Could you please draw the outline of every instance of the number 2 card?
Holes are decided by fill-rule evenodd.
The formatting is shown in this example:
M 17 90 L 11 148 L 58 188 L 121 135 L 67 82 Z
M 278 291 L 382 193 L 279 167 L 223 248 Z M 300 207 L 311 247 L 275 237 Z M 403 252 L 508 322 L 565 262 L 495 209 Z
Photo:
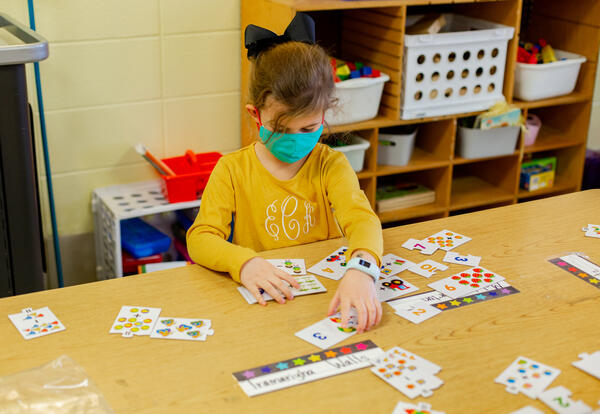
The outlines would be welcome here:
M 481 267 L 475 267 L 432 283 L 428 284 L 429 287 L 454 299 L 465 296 L 479 289 L 487 287 L 504 279 L 505 278 Z
M 355 334 L 358 324 L 356 311 L 352 308 L 347 328 L 342 328 L 341 323 L 342 322 L 341 311 L 320 321 L 300 331 L 295 333 L 296 336 L 322 349 L 327 349 Z

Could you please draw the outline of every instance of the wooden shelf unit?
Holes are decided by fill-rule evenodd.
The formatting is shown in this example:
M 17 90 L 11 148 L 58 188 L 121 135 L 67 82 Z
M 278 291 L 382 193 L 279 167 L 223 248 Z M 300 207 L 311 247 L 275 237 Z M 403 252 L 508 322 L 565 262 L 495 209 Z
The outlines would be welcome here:
M 369 140 L 371 146 L 366 153 L 364 170 L 357 173 L 360 184 L 374 208 L 377 185 L 390 180 L 419 182 L 437 192 L 435 203 L 377 214 L 384 223 L 425 219 L 510 204 L 580 190 L 600 39 L 600 3 L 595 0 L 578 0 L 565 7 L 563 0 L 366 0 L 361 1 L 327 0 L 241 0 L 242 54 L 241 105 L 247 104 L 249 65 L 243 43 L 244 27 L 253 23 L 281 34 L 296 12 L 307 12 L 315 19 L 317 41 L 333 56 L 344 59 L 361 61 L 388 74 L 391 80 L 385 84 L 378 117 L 353 124 L 330 126 L 326 133 L 354 132 Z M 515 35 L 508 45 L 503 92 L 507 101 L 522 109 L 525 117 L 530 112 L 539 116 L 543 124 L 534 146 L 524 146 L 523 136 L 519 137 L 515 151 L 509 155 L 476 159 L 464 159 L 455 154 L 457 125 L 458 119 L 480 113 L 475 112 L 411 120 L 400 120 L 404 26 L 407 15 L 433 11 L 458 13 L 515 27 Z M 525 40 L 547 39 L 553 47 L 586 56 L 587 61 L 582 65 L 575 90 L 569 95 L 529 102 L 513 99 L 514 70 L 519 37 Z M 419 125 L 412 158 L 406 166 L 377 165 L 378 137 L 380 129 L 399 125 Z M 553 156 L 558 159 L 555 183 L 552 188 L 529 192 L 519 188 L 520 164 L 531 157 Z M 255 127 L 248 116 L 243 115 L 241 123 L 243 147 L 255 141 Z

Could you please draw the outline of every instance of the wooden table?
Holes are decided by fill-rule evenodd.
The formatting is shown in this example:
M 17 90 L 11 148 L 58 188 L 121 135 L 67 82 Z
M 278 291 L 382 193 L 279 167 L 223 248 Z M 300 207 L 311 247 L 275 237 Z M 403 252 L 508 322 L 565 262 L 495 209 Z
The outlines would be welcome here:
M 65 353 L 84 367 L 117 413 L 214 412 L 331 412 L 390 413 L 397 401 L 408 399 L 365 369 L 252 398 L 246 397 L 232 376 L 233 372 L 312 352 L 315 348 L 292 334 L 322 318 L 338 282 L 321 278 L 329 292 L 298 298 L 282 306 L 272 302 L 266 307 L 246 304 L 229 278 L 193 265 L 185 268 L 0 299 L 0 314 L 7 315 L 28 307 L 49 306 L 68 329 L 63 332 L 25 342 L 6 317 L 0 318 L 0 377 L 41 365 Z M 385 350 L 398 344 L 442 366 L 438 375 L 446 383 L 425 400 L 446 413 L 507 413 L 528 404 L 550 412 L 547 407 L 524 396 L 510 394 L 493 381 L 519 354 L 563 370 L 552 385 L 563 385 L 573 391 L 573 396 L 595 408 L 600 395 L 600 381 L 571 366 L 579 353 L 600 350 L 600 290 L 547 262 L 549 258 L 573 251 L 583 252 L 600 262 L 600 240 L 583 237 L 582 226 L 600 222 L 600 190 L 593 190 L 385 230 L 385 253 L 394 253 L 413 261 L 425 260 L 423 255 L 399 247 L 409 238 L 423 238 L 445 228 L 470 236 L 473 240 L 456 250 L 483 257 L 481 265 L 500 274 L 522 293 L 442 313 L 418 326 L 396 316 L 386 304 L 382 323 L 373 331 L 347 339 L 346 344 L 369 338 Z M 161 307 L 163 316 L 212 318 L 215 335 L 204 342 L 156 340 L 145 337 L 124 338 L 107 333 L 122 304 Z M 310 266 L 342 244 L 339 239 L 263 253 L 269 258 L 304 257 Z M 430 281 L 406 271 L 401 276 L 426 291 L 428 283 L 458 271 L 461 266 L 451 265 L 449 270 L 433 276 Z M 441 262 L 444 252 L 436 252 L 431 259 Z

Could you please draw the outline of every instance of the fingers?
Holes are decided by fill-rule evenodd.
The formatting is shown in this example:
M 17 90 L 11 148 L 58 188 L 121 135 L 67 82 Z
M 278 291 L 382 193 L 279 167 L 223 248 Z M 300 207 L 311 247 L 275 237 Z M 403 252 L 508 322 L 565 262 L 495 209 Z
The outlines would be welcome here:
M 283 293 L 288 300 L 292 300 L 293 298 L 293 294 L 288 284 L 285 280 L 276 278 L 274 278 L 269 280 L 271 284 L 277 288 L 281 293 Z
M 374 326 L 377 318 L 377 310 L 375 305 L 372 300 L 367 301 L 365 305 L 367 316 L 366 320 L 367 319 L 366 323 L 365 330 L 369 330 L 370 328 Z
M 253 285 L 249 286 L 245 286 L 257 300 L 260 305 L 265 306 L 266 306 L 266 302 L 263 297 L 257 285 Z
M 272 283 L 278 283 L 272 280 L 268 280 L 261 284 L 261 287 L 275 300 L 280 304 L 284 304 L 285 300 L 277 286 Z
M 329 305 L 327 316 L 330 316 L 337 312 L 337 310 L 340 305 L 340 298 L 339 293 L 337 290 L 334 296 Z
M 290 284 L 293 288 L 300 289 L 300 285 L 294 277 L 280 269 L 275 269 L 275 273 L 277 277 L 284 280 Z
M 347 328 L 348 326 L 348 322 L 350 315 L 351 304 L 350 301 L 342 299 L 341 304 L 342 328 Z
M 364 332 L 368 322 L 368 314 L 366 306 L 362 303 L 358 303 L 354 306 L 357 312 L 358 322 L 358 328 L 357 326 L 358 333 L 362 333 Z
M 377 312 L 377 316 L 375 321 L 375 325 L 377 325 L 381 322 L 382 316 L 382 306 L 379 300 L 376 300 L 375 304 Z

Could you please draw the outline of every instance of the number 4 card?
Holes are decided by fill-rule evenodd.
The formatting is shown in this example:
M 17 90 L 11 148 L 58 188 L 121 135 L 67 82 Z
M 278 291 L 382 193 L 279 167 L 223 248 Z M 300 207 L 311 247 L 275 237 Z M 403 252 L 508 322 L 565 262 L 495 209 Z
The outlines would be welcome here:
M 465 271 L 429 284 L 427 285 L 435 290 L 453 298 L 454 299 L 465 296 L 479 289 L 487 287 L 505 279 L 503 277 L 490 271 L 480 267 L 475 267 Z
M 345 254 L 348 248 L 343 246 L 336 250 L 327 257 L 308 269 L 308 272 L 314 274 L 335 280 L 338 280 L 342 278 L 346 269 L 346 261 Z

